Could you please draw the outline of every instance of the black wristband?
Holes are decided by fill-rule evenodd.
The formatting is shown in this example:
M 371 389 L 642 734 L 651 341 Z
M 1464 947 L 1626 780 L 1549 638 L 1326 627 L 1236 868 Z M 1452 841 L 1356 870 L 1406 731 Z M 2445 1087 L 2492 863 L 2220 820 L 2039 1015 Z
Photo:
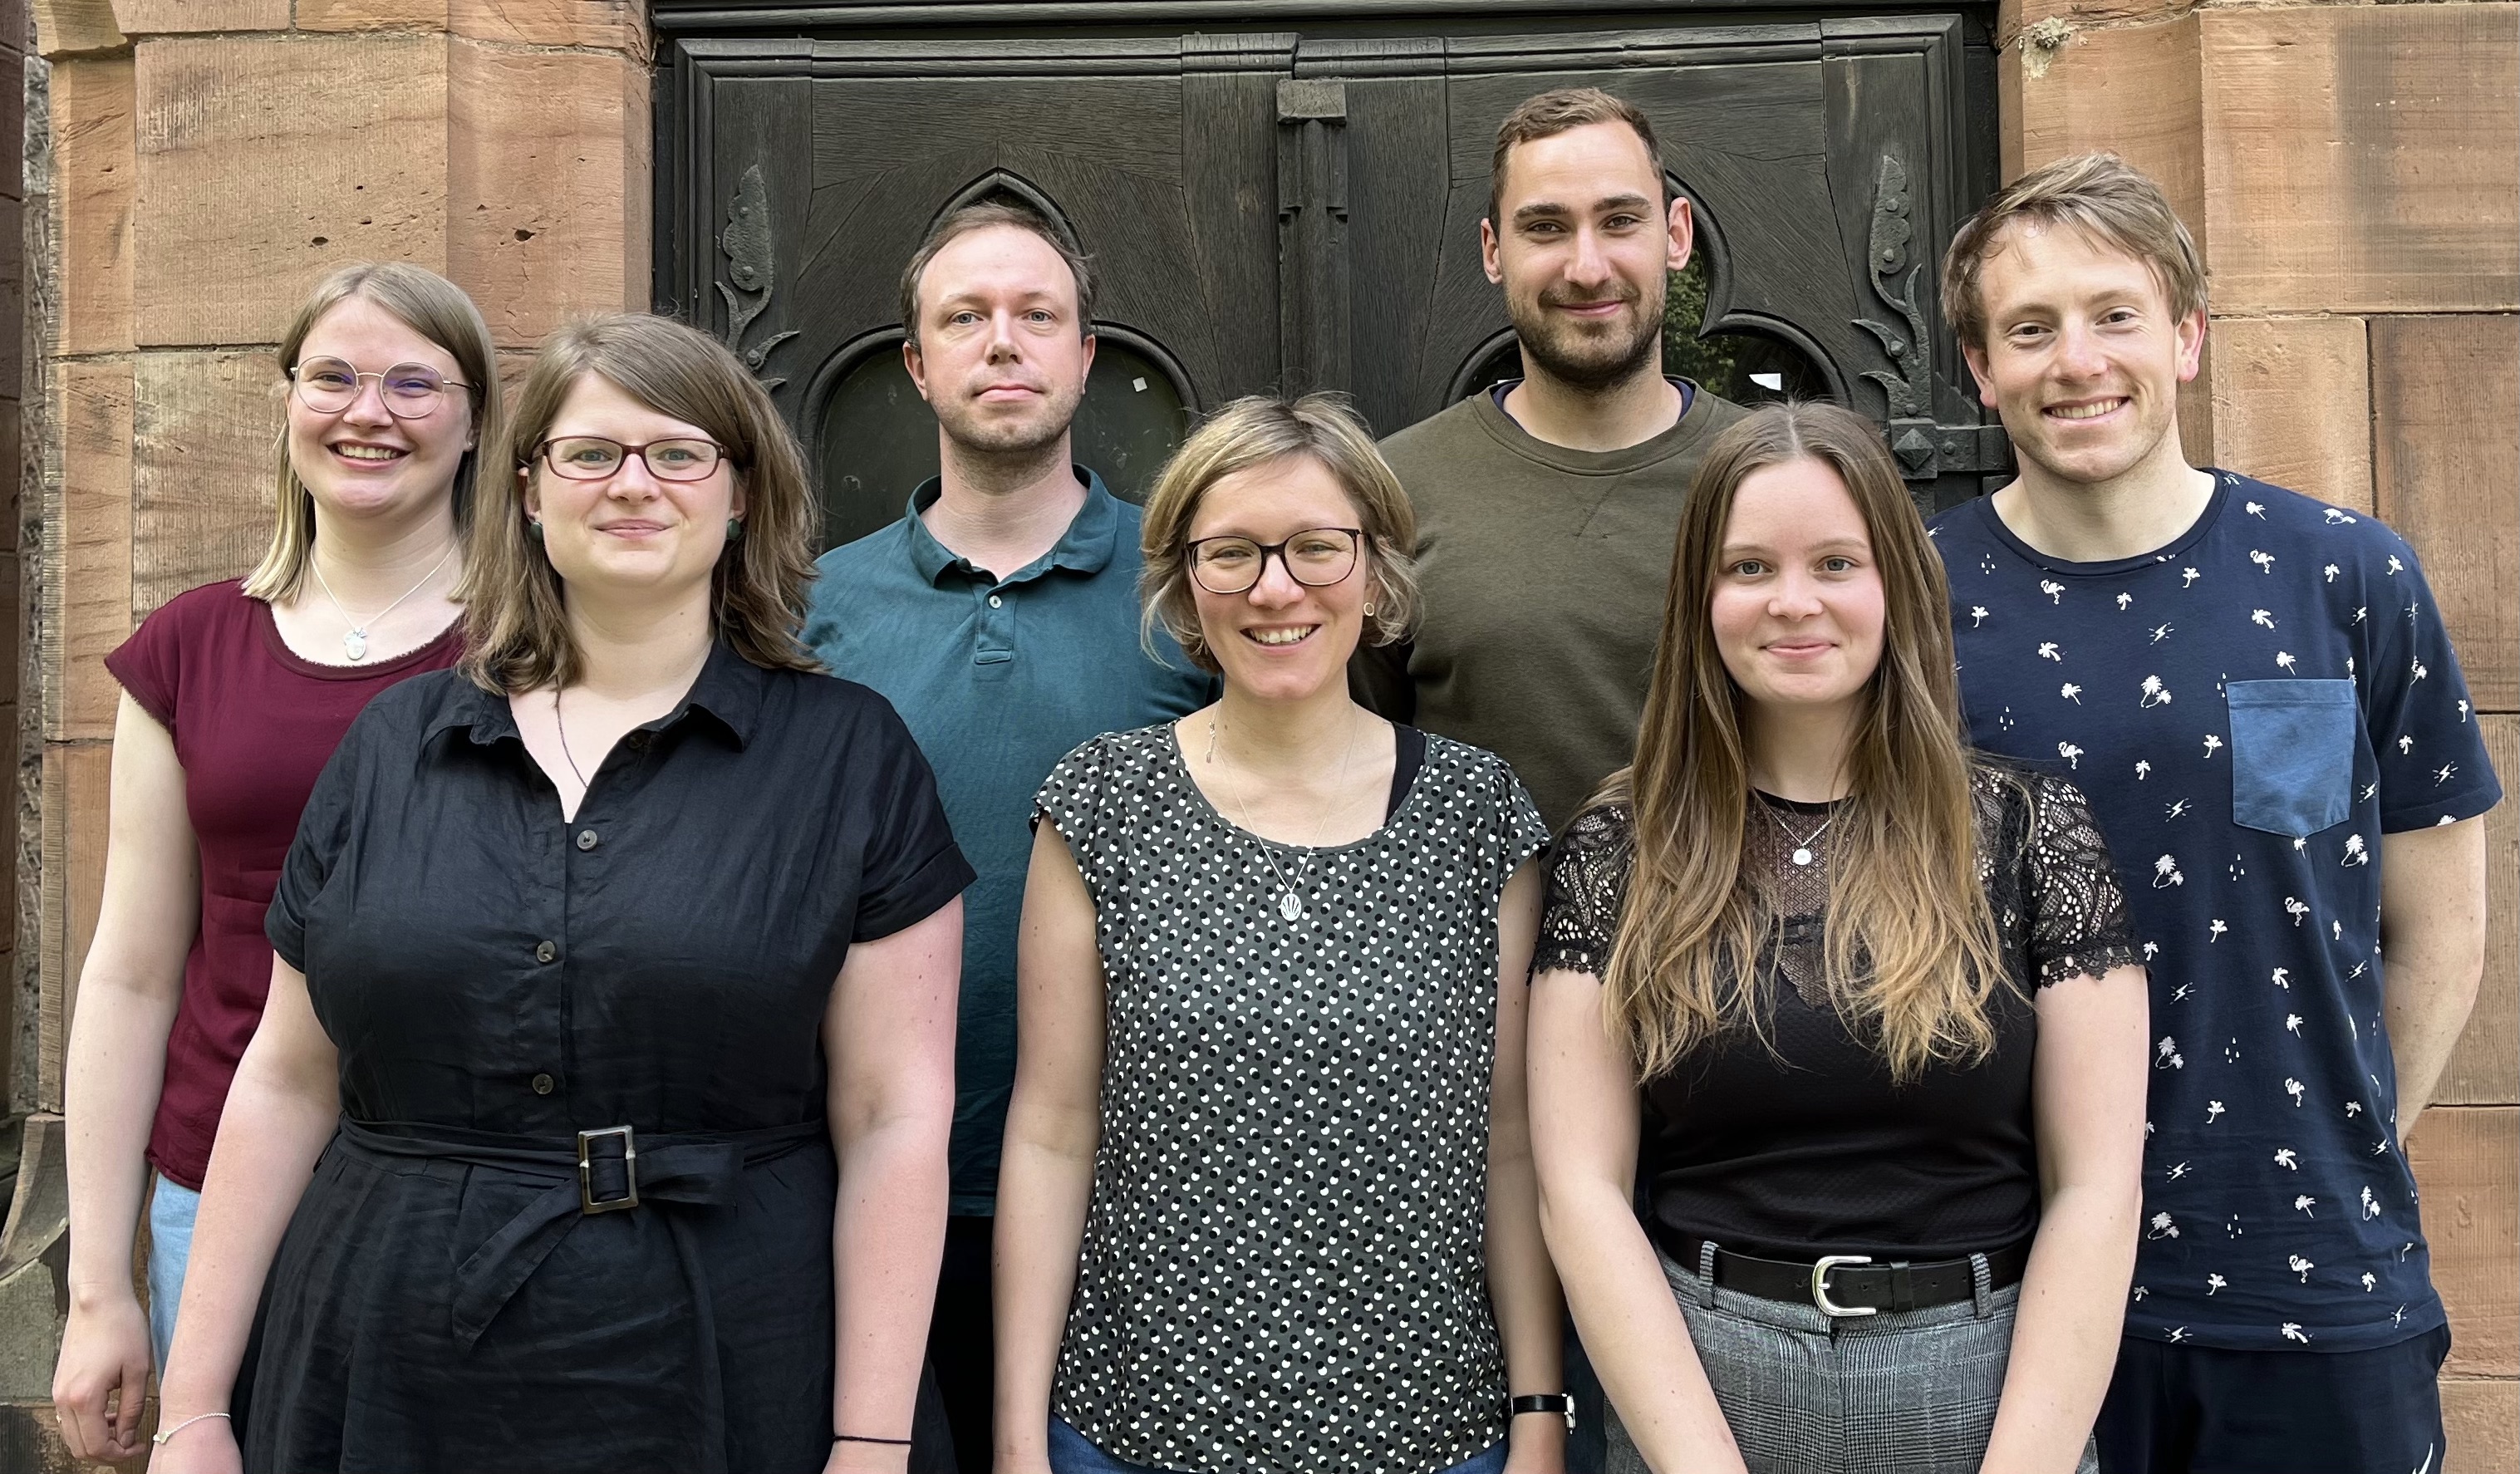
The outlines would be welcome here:
M 1575 1406 L 1570 1395 L 1562 1393 L 1519 1396 L 1511 1398 L 1508 1405 L 1509 1417 L 1533 1413 L 1561 1415 L 1568 1433 L 1572 1434 L 1576 1428 Z
M 866 1444 L 911 1448 L 913 1441 L 909 1439 L 894 1439 L 836 1433 L 832 1436 L 834 1442 L 856 1442 Z

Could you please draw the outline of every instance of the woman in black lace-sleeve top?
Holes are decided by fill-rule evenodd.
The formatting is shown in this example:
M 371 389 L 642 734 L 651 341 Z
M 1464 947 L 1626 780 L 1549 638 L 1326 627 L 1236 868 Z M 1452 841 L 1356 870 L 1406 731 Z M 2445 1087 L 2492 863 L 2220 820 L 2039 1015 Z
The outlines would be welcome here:
M 1535 968 L 1532 1108 L 1548 1235 L 1582 1335 L 1615 1407 L 1612 1470 L 2054 1471 L 2089 1467 L 2088 1436 L 2109 1374 L 2137 1231 L 2146 1020 L 2141 971 L 2105 847 L 2072 782 L 1962 751 L 1941 567 L 1874 428 L 1843 410 L 1767 407 L 1712 446 L 1680 527 L 1669 606 L 1635 766 L 1615 776 L 1557 842 Z

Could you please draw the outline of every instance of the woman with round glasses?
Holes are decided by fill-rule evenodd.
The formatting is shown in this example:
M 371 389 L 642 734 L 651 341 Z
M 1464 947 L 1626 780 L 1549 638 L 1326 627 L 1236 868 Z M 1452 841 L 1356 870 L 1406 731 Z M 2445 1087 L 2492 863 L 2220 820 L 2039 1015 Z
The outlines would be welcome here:
M 1345 668 L 1361 641 L 1403 638 L 1416 612 L 1411 509 L 1362 425 L 1333 399 L 1231 404 L 1189 439 L 1162 474 L 1144 523 L 1148 614 L 1224 683 L 1221 700 L 1177 722 L 1099 737 L 1065 758 L 1040 791 L 1019 955 L 1018 1059 L 997 1217 L 1000 1470 L 1038 1474 L 1293 1469 L 1399 1474 L 1557 1470 L 1565 1433 L 1556 1290 L 1541 1243 L 1522 1098 L 1523 982 L 1536 925 L 1542 823 L 1507 765 L 1486 752 L 1380 721 L 1349 699 Z
M 544 343 L 518 397 L 511 477 L 486 487 L 472 544 L 466 660 L 372 703 L 316 788 L 271 907 L 272 996 L 218 1139 L 162 1409 L 159 1470 L 607 1469 L 742 1474 L 906 1469 L 925 1327 L 943 1239 L 964 862 L 905 726 L 874 692 L 822 675 L 798 642 L 814 511 L 800 456 L 766 394 L 723 345 L 663 318 L 628 314 L 567 326 Z
M 451 282 L 412 265 L 346 266 L 321 282 L 281 338 L 285 424 L 276 452 L 275 534 L 251 575 L 196 588 L 158 607 L 106 662 L 125 692 L 115 720 L 106 883 L 93 943 L 85 960 L 66 1070 L 71 1227 L 70 1308 L 53 1388 L 65 1442 L 82 1458 L 130 1457 L 152 1364 L 163 1366 L 183 1282 L 194 1211 L 231 1078 L 261 1014 L 273 964 L 261 921 L 301 807 L 353 716 L 381 690 L 452 662 L 461 651 L 454 590 L 465 569 L 459 541 L 472 511 L 479 445 L 499 440 L 493 345 L 475 306 Z M 134 1236 L 145 1202 L 150 1228 L 145 1314 L 131 1282 Z

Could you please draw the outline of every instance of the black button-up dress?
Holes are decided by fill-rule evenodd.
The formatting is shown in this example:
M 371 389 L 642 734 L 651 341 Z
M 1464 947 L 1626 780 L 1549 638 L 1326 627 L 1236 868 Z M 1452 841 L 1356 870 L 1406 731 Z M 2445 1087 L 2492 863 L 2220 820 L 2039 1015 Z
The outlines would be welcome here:
M 881 696 L 842 680 L 755 667 L 720 646 L 677 710 L 629 734 L 601 764 L 573 820 L 522 745 L 507 701 L 444 671 L 392 688 L 358 717 L 311 796 L 266 924 L 276 952 L 306 974 L 313 1008 L 338 1050 L 343 1124 L 318 1165 L 273 1265 L 237 1404 L 248 1470 L 636 1469 L 752 1474 L 820 1470 L 830 1450 L 833 1337 L 832 1236 L 835 1190 L 819 1027 L 847 948 L 923 919 L 969 882 L 919 749 Z M 636 1165 L 622 1164 L 620 1137 L 597 1138 L 596 1198 L 619 1200 L 635 1179 L 639 1207 L 583 1213 L 576 1133 L 625 1125 L 635 1133 Z

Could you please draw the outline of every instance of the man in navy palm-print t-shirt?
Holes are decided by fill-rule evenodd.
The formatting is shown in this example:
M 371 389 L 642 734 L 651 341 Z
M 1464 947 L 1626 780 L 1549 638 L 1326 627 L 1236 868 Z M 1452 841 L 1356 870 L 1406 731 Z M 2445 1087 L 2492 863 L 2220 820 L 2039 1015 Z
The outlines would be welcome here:
M 2152 1065 L 2138 1259 L 2120 1362 L 2099 1432 L 2109 1471 L 2221 1468 L 2438 1469 L 2442 1435 L 2433 1374 L 2448 1341 L 2402 1139 L 2431 1091 L 2474 995 L 2483 942 L 2481 817 L 2500 796 L 2458 666 L 2413 551 L 2379 521 L 2235 473 L 2188 468 L 2176 433 L 2176 385 L 2193 375 L 2204 329 L 2201 275 L 2165 201 L 2147 237 L 2144 179 L 2112 158 L 2052 164 L 2007 191 L 1955 242 L 1946 302 L 1988 404 L 2000 410 L 2023 464 L 2019 481 L 1938 517 L 1971 742 L 2067 775 L 2087 793 L 2115 857 L 2150 972 Z

